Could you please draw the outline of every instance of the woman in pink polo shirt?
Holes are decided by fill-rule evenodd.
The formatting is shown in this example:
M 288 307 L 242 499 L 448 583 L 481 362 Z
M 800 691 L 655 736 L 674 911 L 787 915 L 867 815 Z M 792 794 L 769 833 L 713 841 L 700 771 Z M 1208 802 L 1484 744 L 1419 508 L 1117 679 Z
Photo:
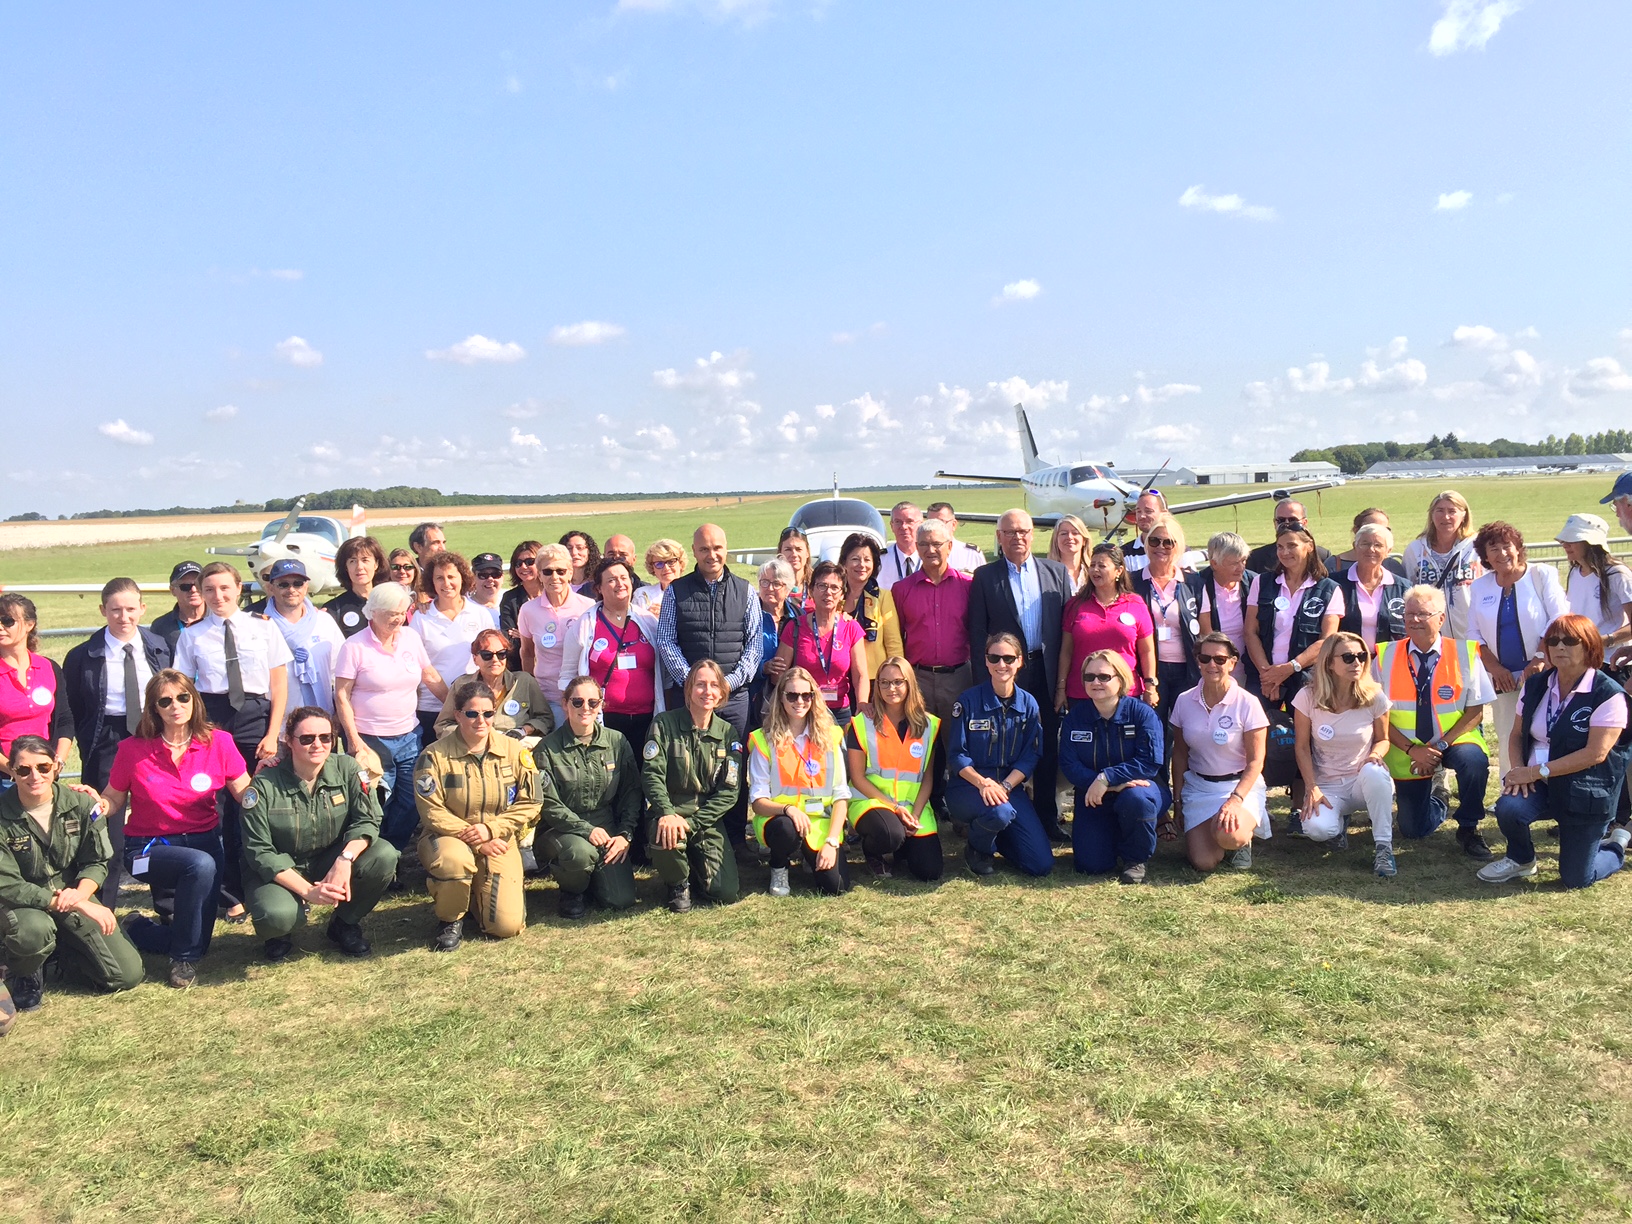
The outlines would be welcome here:
M 445 700 L 448 687 L 431 662 L 417 633 L 402 631 L 413 597 L 398 582 L 375 585 L 363 607 L 368 626 L 347 640 L 335 656 L 336 713 L 351 752 L 366 772 L 380 779 L 388 792 L 383 802 L 381 836 L 401 851 L 419 826 L 411 776 L 422 745 L 417 703 L 421 686 Z
M 800 666 L 814 676 L 823 700 L 840 728 L 846 727 L 856 708 L 867 704 L 870 697 L 865 632 L 859 623 L 844 612 L 843 606 L 847 585 L 843 572 L 835 562 L 823 561 L 813 568 L 809 583 L 810 609 L 784 623 L 775 657 L 787 666 Z
M 254 805 L 245 760 L 230 734 L 210 726 L 201 699 L 191 680 L 178 670 L 163 669 L 147 685 L 143 714 L 135 735 L 119 744 L 103 799 L 112 814 L 126 803 L 124 868 L 155 890 L 174 890 L 174 914 L 168 926 L 139 913 L 126 920 L 125 933 L 137 949 L 170 958 L 170 986 L 186 989 L 196 982 L 196 965 L 207 952 L 215 922 L 224 870 L 222 840 L 217 800 L 223 790 L 241 804 Z
M 590 612 L 595 606 L 594 600 L 572 587 L 573 562 L 566 545 L 544 545 L 536 555 L 541 594 L 522 606 L 518 613 L 516 626 L 520 641 L 522 669 L 533 674 L 550 705 L 557 727 L 565 724 L 565 710 L 562 699 L 563 679 L 568 643 L 576 641 L 578 618 Z
M 644 745 L 653 717 L 665 709 L 658 656 L 656 651 L 657 617 L 632 607 L 636 576 L 632 564 L 620 557 L 603 557 L 594 570 L 592 585 L 601 598 L 592 613 L 581 616 L 562 671 L 562 689 L 579 675 L 593 677 L 603 694 L 602 721 L 634 744 Z M 556 700 L 564 700 L 564 693 L 557 693 Z
M 1182 821 L 1187 857 L 1196 870 L 1211 871 L 1229 854 L 1234 868 L 1251 867 L 1251 839 L 1270 837 L 1265 787 L 1261 776 L 1267 741 L 1268 718 L 1259 701 L 1232 679 L 1239 651 L 1225 634 L 1215 632 L 1203 635 L 1196 643 L 1196 656 L 1203 682 L 1179 696 L 1174 702 L 1171 719 L 1173 729 L 1174 819 Z
M 1088 699 L 1074 660 L 1081 660 L 1098 651 L 1111 650 L 1121 656 L 1133 674 L 1133 685 L 1126 695 L 1141 696 L 1154 707 L 1155 691 L 1147 691 L 1144 679 L 1156 675 L 1154 627 L 1147 603 L 1134 593 L 1121 549 L 1113 543 L 1102 543 L 1094 547 L 1086 565 L 1083 589 L 1066 604 L 1055 700 L 1056 708 L 1063 712 L 1069 704 Z
M 68 756 L 73 743 L 74 727 L 61 671 L 55 662 L 38 654 L 37 611 L 32 601 L 17 593 L 0 594 L 0 777 L 10 778 L 3 761 L 14 739 L 25 734 L 39 736 L 51 744 L 59 769 Z

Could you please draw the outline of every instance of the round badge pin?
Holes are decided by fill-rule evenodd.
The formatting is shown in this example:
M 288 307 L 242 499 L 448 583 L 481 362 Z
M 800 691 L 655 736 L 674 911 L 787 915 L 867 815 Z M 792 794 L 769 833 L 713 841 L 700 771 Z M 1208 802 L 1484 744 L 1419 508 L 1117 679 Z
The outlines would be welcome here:
M 345 626 L 354 628 L 360 624 L 362 619 L 359 613 L 353 609 L 343 613 L 341 620 Z
M 200 772 L 191 777 L 189 784 L 194 792 L 202 794 L 211 789 L 211 779 L 207 773 Z
M 1317 728 L 1316 734 L 1321 741 L 1331 741 L 1336 735 L 1335 727 L 1329 724 L 1323 724 Z
M 1440 700 L 1451 700 L 1454 696 L 1454 687 L 1447 685 L 1438 686 L 1437 695 Z
M 924 744 L 920 742 L 916 742 L 909 746 L 909 754 L 916 759 L 921 759 L 925 754 Z
M 35 705 L 42 707 L 51 706 L 53 699 L 53 695 L 50 690 L 40 687 L 33 690 L 31 694 L 31 699 Z
M 593 650 L 598 653 L 606 651 L 609 645 L 608 639 L 604 637 L 597 637 L 594 641 L 593 646 Z
M 1284 595 L 1278 595 L 1274 601 L 1274 607 L 1279 611 L 1286 611 L 1290 606 L 1290 601 L 1288 597 Z
M 1218 745 L 1223 745 L 1227 743 L 1229 739 L 1228 732 L 1222 728 L 1217 728 L 1212 733 L 1213 742 Z
M 1199 619 L 1193 618 L 1189 621 L 1189 632 L 1193 635 L 1199 635 L 1201 628 Z
M 502 708 L 504 713 L 508 716 L 515 716 L 520 712 L 521 708 L 520 702 L 512 698 L 505 701 Z
M 1120 623 L 1126 626 L 1132 626 L 1136 624 L 1137 620 L 1136 616 L 1130 612 L 1123 612 L 1118 618 Z

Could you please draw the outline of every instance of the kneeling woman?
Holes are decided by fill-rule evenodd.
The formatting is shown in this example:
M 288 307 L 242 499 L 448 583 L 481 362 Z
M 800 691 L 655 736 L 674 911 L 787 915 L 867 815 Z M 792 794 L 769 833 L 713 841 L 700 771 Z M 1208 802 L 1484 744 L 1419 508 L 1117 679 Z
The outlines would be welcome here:
M 289 936 L 310 906 L 336 906 L 325 934 L 349 956 L 367 956 L 371 950 L 359 924 L 376 906 L 394 878 L 399 852 L 380 836 L 380 808 L 355 759 L 333 753 L 336 732 L 332 716 L 317 706 L 296 709 L 285 722 L 285 752 L 279 761 L 256 775 L 243 801 L 244 873 L 249 895 L 245 898 L 258 936 L 264 939 L 267 959 L 280 962 L 293 950 Z
M 1603 639 L 1593 622 L 1583 615 L 1567 614 L 1555 619 L 1541 638 L 1549 668 L 1525 680 L 1516 720 L 1510 729 L 1508 757 L 1518 763 L 1504 775 L 1494 814 L 1507 841 L 1506 855 L 1478 872 L 1479 879 L 1494 883 L 1535 876 L 1537 868 L 1530 826 L 1540 819 L 1558 821 L 1560 879 L 1566 888 L 1584 888 L 1622 868 L 1630 834 L 1621 826 L 1605 841 L 1632 750 L 1628 700 L 1624 690 L 1603 672 Z
M 764 712 L 764 725 L 751 733 L 748 745 L 749 797 L 755 835 L 770 852 L 770 896 L 789 896 L 789 864 L 796 854 L 808 864 L 820 890 L 832 896 L 848 889 L 848 872 L 841 850 L 850 794 L 842 754 L 842 737 L 812 673 L 800 666 L 791 666 L 778 678 Z
M 540 816 L 540 780 L 531 755 L 517 740 L 492 732 L 496 704 L 491 688 L 480 678 L 466 677 L 454 683 L 453 700 L 459 719 L 458 727 L 422 752 L 415 767 L 414 794 L 420 821 L 418 852 L 440 927 L 431 950 L 446 953 L 460 947 L 464 918 L 473 914 L 482 933 L 494 938 L 512 938 L 524 929 L 523 871 L 518 839 Z
M 6 762 L 16 786 L 0 796 L 0 907 L 3 911 L 3 945 L 9 969 L 11 998 L 19 1012 L 39 1007 L 43 988 L 41 969 L 49 956 L 60 948 L 61 960 L 97 988 L 108 991 L 129 990 L 144 979 L 140 955 L 117 926 L 113 914 L 97 897 L 110 869 L 111 843 L 97 800 L 58 781 L 54 747 L 43 737 L 22 734 L 12 742 Z
M 193 682 L 179 671 L 166 669 L 156 673 L 147 686 L 143 714 L 135 735 L 119 744 L 103 798 L 112 813 L 129 800 L 125 826 L 124 867 L 156 894 L 173 891 L 173 916 L 167 926 L 139 914 L 126 919 L 125 932 L 140 951 L 170 957 L 170 986 L 186 989 L 196 982 L 196 965 L 207 952 L 213 932 L 224 871 L 219 802 L 221 791 L 240 801 L 252 784 L 241 752 L 230 734 L 212 727 Z
M 1042 755 L 1040 711 L 1034 696 L 1015 685 L 1025 654 L 1017 636 L 1002 632 L 988 637 L 983 652 L 989 680 L 964 692 L 954 704 L 948 732 L 949 781 L 946 797 L 951 818 L 970 827 L 965 862 L 977 876 L 991 876 L 998 853 L 1028 875 L 1047 876 L 1053 869 L 1052 846 L 1023 784 L 1036 770 Z
M 887 878 L 891 873 L 889 858 L 923 882 L 939 880 L 943 872 L 943 852 L 934 810 L 928 806 L 932 787 L 927 782 L 941 721 L 927 712 L 911 664 L 897 655 L 882 661 L 874 678 L 873 711 L 854 718 L 845 733 L 845 746 L 852 797 L 848 810 L 851 826 L 860 837 L 869 867 L 876 877 Z
M 1305 788 L 1301 816 L 1304 835 L 1317 842 L 1335 841 L 1341 849 L 1347 846 L 1347 815 L 1364 806 L 1372 827 L 1375 850 L 1374 867 L 1377 876 L 1393 877 L 1397 872 L 1392 846 L 1393 781 L 1383 762 L 1389 748 L 1388 721 L 1392 702 L 1372 675 L 1370 651 L 1361 635 L 1342 631 L 1324 641 L 1313 669 L 1313 683 L 1302 688 L 1293 699 L 1296 758 Z
M 1187 858 L 1197 870 L 1212 871 L 1228 853 L 1235 868 L 1251 867 L 1251 839 L 1270 837 L 1262 773 L 1269 721 L 1260 703 L 1232 679 L 1239 653 L 1228 637 L 1215 631 L 1198 639 L 1196 656 L 1203 682 L 1176 698 L 1172 714 L 1174 778 L 1183 781 L 1175 788 L 1174 815 L 1182 820 Z
M 1074 702 L 1060 724 L 1059 766 L 1077 790 L 1073 828 L 1073 859 L 1076 872 L 1102 874 L 1116 870 L 1120 858 L 1122 883 L 1141 884 L 1156 847 L 1156 826 L 1164 798 L 1156 781 L 1163 762 L 1163 731 L 1155 710 L 1145 701 L 1131 695 L 1134 685 L 1132 672 L 1121 652 L 1107 649 L 1092 652 L 1082 660 L 1080 678 L 1088 699 Z
M 577 919 L 586 913 L 585 893 L 593 890 L 596 903 L 610 909 L 629 909 L 637 900 L 630 851 L 644 806 L 639 766 L 628 740 L 618 731 L 600 722 L 604 694 L 594 678 L 580 675 L 567 683 L 563 699 L 568 722 L 545 737 L 535 750 L 542 781 L 539 847 L 551 862 L 560 890 L 559 911 L 562 918 Z

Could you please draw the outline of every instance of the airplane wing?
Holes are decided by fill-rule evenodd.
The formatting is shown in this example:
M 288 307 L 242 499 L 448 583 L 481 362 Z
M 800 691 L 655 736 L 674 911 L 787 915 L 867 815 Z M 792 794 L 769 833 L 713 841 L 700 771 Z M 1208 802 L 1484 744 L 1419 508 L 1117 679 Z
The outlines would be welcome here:
M 4 588 L 6 592 L 24 594 L 100 594 L 103 589 L 103 584 L 8 584 Z M 169 587 L 166 582 L 138 583 L 139 590 L 145 594 L 169 594 Z
M 1022 483 L 1020 477 L 952 473 L 938 470 L 935 474 L 936 479 L 976 481 L 1012 485 L 1018 485 Z
M 1168 505 L 1168 511 L 1175 515 L 1190 512 L 1214 509 L 1256 501 L 1271 499 L 1280 501 L 1303 494 L 1342 485 L 1347 482 L 1343 479 L 1333 479 L 1284 488 L 1229 495 L 1215 498 Z
M 1002 516 L 993 514 L 969 513 L 959 511 L 956 516 L 960 524 L 972 523 L 985 524 L 997 524 Z M 1060 515 L 1032 515 L 1034 526 L 1045 529 L 1051 529 L 1058 524 Z

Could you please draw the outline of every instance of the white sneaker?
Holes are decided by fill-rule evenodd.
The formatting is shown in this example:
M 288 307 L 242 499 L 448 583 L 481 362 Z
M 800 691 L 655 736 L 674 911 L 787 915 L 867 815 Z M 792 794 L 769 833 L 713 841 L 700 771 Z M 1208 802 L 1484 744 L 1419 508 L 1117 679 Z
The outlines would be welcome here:
M 790 895 L 791 891 L 788 868 L 771 868 L 768 894 L 774 897 L 786 897 Z
M 1534 860 L 1526 864 L 1520 864 L 1504 856 L 1483 868 L 1477 874 L 1477 878 L 1487 883 L 1503 883 L 1518 879 L 1534 877 L 1538 871 Z
M 1607 840 L 1614 843 L 1625 851 L 1632 842 L 1632 828 L 1625 826 L 1616 826 L 1611 829 Z

